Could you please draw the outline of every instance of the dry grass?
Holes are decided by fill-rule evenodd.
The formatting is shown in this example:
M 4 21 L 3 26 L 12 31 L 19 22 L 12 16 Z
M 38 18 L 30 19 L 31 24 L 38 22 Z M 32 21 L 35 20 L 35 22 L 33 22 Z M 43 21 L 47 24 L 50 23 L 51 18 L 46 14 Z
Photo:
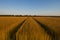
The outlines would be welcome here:
M 46 25 L 50 28 L 56 31 L 56 32 L 60 31 L 60 17 L 33 17 L 36 19 L 40 22 Z
M 23 24 L 21 27 L 21 29 L 20 27 L 16 33 L 16 40 L 51 40 L 51 36 L 50 36 L 45 32 L 43 28 L 42 29 L 40 25 L 39 27 L 39 24 L 32 18 L 34 18 L 38 21 L 46 25 L 47 25 L 47 27 L 53 30 L 58 33 L 58 36 L 60 34 L 59 30 L 60 32 L 60 17 L 0 17 L 0 40 L 12 40 L 10 39 L 9 39 L 9 35 L 10 33 L 8 32 L 13 31 L 14 28 L 17 28 L 17 25 L 21 23 L 26 19 L 27 19 Z
M 28 17 L 0 17 L 0 40 L 5 40 L 7 38 L 5 37 L 9 35 L 7 34 L 11 29 L 13 31 L 14 28 L 18 26 L 17 25 L 27 18 Z

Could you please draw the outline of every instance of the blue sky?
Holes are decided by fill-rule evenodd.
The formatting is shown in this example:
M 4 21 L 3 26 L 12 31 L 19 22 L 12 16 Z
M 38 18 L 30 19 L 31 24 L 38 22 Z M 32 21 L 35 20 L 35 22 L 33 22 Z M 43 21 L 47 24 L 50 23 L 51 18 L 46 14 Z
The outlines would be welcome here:
M 0 14 L 8 14 L 9 15 L 11 14 L 22 15 L 20 14 L 25 15 L 59 15 L 60 13 L 60 0 L 0 0 Z

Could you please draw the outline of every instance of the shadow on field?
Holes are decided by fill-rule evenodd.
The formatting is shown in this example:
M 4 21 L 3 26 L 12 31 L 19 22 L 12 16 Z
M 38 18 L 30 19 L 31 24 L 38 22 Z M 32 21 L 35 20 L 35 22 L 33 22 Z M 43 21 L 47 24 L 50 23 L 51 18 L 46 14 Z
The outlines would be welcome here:
M 42 28 L 43 28 L 48 35 L 51 36 L 51 40 L 58 40 L 57 37 L 57 33 L 53 30 L 49 28 L 48 27 L 48 26 L 44 24 L 33 18 L 41 27 Z
M 26 19 L 21 23 L 19 24 L 14 28 L 10 31 L 9 32 L 9 36 L 7 37 L 10 37 L 6 39 L 9 40 L 16 40 L 16 33 L 20 28 L 22 26 Z

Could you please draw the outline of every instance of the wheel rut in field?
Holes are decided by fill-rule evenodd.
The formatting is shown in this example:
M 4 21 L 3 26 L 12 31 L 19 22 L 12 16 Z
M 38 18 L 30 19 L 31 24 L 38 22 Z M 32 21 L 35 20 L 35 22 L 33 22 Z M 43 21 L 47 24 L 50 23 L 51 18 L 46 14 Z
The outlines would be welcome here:
M 57 40 L 56 34 L 57 35 L 55 31 L 47 27 L 48 26 L 40 22 L 34 18 L 33 18 L 37 23 L 38 24 L 42 27 L 40 28 L 43 28 L 48 35 L 52 37 L 52 40 Z
M 25 18 L 25 20 L 16 26 L 13 30 L 9 32 L 9 36 L 10 40 L 16 40 L 16 34 L 19 29 L 23 24 L 26 20 Z
M 47 27 L 48 26 L 42 23 L 36 19 L 32 17 L 27 17 L 27 19 L 26 19 L 20 23 L 19 21 L 19 23 L 16 27 L 15 25 L 14 28 L 10 31 L 9 32 L 8 38 L 5 40 L 59 40 L 56 38 L 56 34 L 55 31 Z M 49 35 L 50 38 L 49 39 L 47 38 Z M 45 37 L 46 35 L 46 39 Z
M 52 35 L 53 36 L 51 33 L 47 32 L 49 30 L 50 32 L 51 30 L 49 30 L 49 29 L 45 28 L 46 26 L 43 25 L 45 27 L 42 29 L 42 24 L 40 24 L 38 22 L 31 17 L 27 18 L 27 19 L 21 27 L 17 33 L 17 40 L 51 40 L 51 39 L 47 39 L 45 38 L 45 34 L 44 34 L 46 32 L 48 35 Z M 45 30 L 45 32 L 44 31 Z M 43 30 L 44 29 L 44 30 Z M 53 40 L 53 39 L 52 40 Z

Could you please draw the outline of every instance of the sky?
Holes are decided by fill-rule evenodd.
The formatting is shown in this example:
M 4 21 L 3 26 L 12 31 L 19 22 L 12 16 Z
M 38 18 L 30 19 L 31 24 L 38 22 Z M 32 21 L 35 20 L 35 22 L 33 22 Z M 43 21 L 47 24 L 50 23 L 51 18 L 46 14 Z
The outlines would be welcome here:
M 60 0 L 0 0 L 0 15 L 49 15 L 54 16 L 52 15 L 56 16 L 60 16 Z

